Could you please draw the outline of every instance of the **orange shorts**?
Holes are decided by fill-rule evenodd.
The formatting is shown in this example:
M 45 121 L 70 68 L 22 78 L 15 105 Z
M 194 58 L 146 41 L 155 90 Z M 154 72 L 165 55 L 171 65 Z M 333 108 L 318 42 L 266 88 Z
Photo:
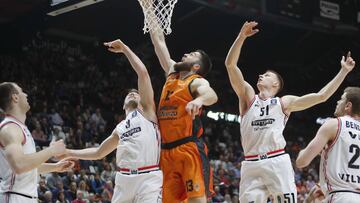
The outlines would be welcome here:
M 206 145 L 201 141 L 199 140 L 195 142 L 189 142 L 171 149 L 162 149 L 161 154 L 160 165 L 164 175 L 163 186 L 163 203 L 177 203 L 183 201 L 188 198 L 202 197 L 202 196 L 206 195 L 210 198 L 214 193 L 213 188 L 212 171 L 210 167 L 209 160 L 207 156 L 208 152 Z

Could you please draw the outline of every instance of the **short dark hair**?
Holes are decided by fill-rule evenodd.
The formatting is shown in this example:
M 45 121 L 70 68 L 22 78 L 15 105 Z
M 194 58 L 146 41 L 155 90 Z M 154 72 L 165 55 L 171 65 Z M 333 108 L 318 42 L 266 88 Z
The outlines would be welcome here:
M 352 104 L 352 113 L 358 115 L 360 115 L 360 87 L 347 87 L 344 91 L 346 94 L 346 102 L 351 102 Z
M 195 51 L 199 53 L 200 53 L 200 59 L 199 64 L 200 62 L 200 69 L 196 72 L 203 77 L 204 77 L 211 71 L 212 67 L 212 63 L 210 58 L 206 52 L 202 50 L 199 49 Z
M 127 89 L 126 92 L 127 92 L 126 95 L 128 95 L 130 93 L 135 92 L 139 94 L 139 91 L 138 90 L 134 88 L 129 88 L 131 89 Z
M 277 92 L 278 93 L 279 93 L 283 90 L 284 84 L 283 78 L 282 77 L 279 73 L 274 70 L 270 69 L 269 69 L 265 72 L 270 72 L 275 74 L 276 75 L 279 82 L 279 88 Z
M 11 103 L 11 98 L 13 94 L 15 94 L 19 93 L 17 89 L 16 88 L 16 83 L 10 82 L 4 82 L 0 84 L 0 107 L 3 111 L 7 111 L 10 107 Z

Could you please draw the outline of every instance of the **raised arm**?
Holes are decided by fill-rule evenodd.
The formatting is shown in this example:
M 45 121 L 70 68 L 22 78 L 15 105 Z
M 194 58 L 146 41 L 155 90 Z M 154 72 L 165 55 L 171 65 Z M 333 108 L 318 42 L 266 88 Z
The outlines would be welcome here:
M 320 91 L 316 93 L 312 93 L 301 96 L 286 95 L 282 99 L 284 106 L 285 110 L 289 113 L 289 112 L 300 111 L 311 107 L 317 104 L 324 102 L 336 91 L 347 75 L 355 66 L 355 61 L 351 58 L 351 54 L 349 51 L 346 57 L 343 56 L 341 62 L 341 68 L 338 74 L 324 87 Z
M 308 166 L 313 159 L 323 150 L 326 144 L 335 139 L 338 128 L 338 123 L 337 119 L 330 119 L 321 126 L 318 131 L 315 137 L 308 145 L 305 149 L 301 150 L 296 161 L 296 165 L 298 168 L 302 168 Z
M 54 142 L 47 148 L 41 151 L 34 153 L 28 154 L 24 154 L 22 146 L 23 139 L 24 139 L 22 130 L 15 124 L 9 124 L 1 129 L 0 138 L 0 143 L 4 146 L 4 150 L 5 156 L 10 166 L 15 173 L 19 174 L 24 173 L 39 167 L 51 157 L 54 156 L 58 156 L 64 154 L 66 150 L 63 140 L 61 140 Z
M 140 101 L 142 106 L 143 106 L 145 113 L 149 116 L 151 120 L 156 121 L 156 115 L 154 98 L 154 94 L 150 78 L 147 70 L 145 66 L 142 62 L 133 52 L 133 51 L 120 40 L 119 39 L 111 42 L 104 43 L 104 45 L 108 47 L 108 50 L 115 53 L 124 53 L 133 68 L 137 74 L 138 78 L 138 87 L 141 100 Z
M 101 159 L 110 153 L 117 148 L 119 140 L 119 137 L 115 131 L 114 131 L 111 136 L 110 136 L 105 140 L 103 141 L 99 147 L 83 149 L 81 150 L 68 150 L 68 152 L 66 156 L 66 158 L 72 158 L 86 160 L 97 160 Z
M 225 63 L 230 80 L 231 85 L 234 90 L 239 98 L 241 105 L 240 111 L 244 111 L 247 109 L 250 102 L 255 94 L 254 89 L 245 81 L 241 71 L 240 70 L 237 65 L 241 50 L 241 49 L 246 38 L 256 34 L 259 30 L 253 28 L 258 24 L 253 21 L 251 22 L 245 22 L 238 36 L 230 49 L 226 58 Z
M 173 72 L 174 72 L 174 67 L 173 67 L 176 62 L 172 60 L 166 44 L 165 39 L 163 32 L 160 28 L 156 29 L 152 29 L 150 30 L 150 34 L 151 40 L 155 50 L 155 52 L 159 60 L 162 67 L 166 74 L 167 75 Z M 139 0 L 140 4 L 142 5 L 143 9 L 147 10 L 143 12 L 146 14 L 148 18 L 155 19 L 157 19 L 154 9 L 148 0 Z M 154 20 L 153 23 L 157 22 Z M 159 27 L 161 26 L 156 26 Z
M 159 60 L 162 67 L 166 74 L 167 75 L 168 75 L 173 72 L 174 72 L 174 64 L 176 63 L 175 61 L 171 59 L 170 54 L 169 52 L 166 44 L 164 35 L 162 31 L 158 29 L 159 30 L 152 30 L 150 31 L 150 35 L 152 43 L 154 46 L 155 52 Z
M 190 87 L 192 94 L 195 95 L 195 99 L 188 103 L 186 107 L 186 111 L 194 118 L 198 114 L 200 110 L 203 105 L 208 106 L 209 106 L 217 102 L 218 98 L 215 92 L 210 86 L 209 82 L 206 79 L 202 78 L 197 78 L 191 83 Z

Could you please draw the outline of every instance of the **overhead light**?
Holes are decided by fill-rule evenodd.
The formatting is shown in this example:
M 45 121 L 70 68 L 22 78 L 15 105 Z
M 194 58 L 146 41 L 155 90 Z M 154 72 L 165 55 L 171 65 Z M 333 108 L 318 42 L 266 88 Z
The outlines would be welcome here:
M 86 0 L 69 6 L 64 7 L 60 9 L 55 10 L 48 13 L 46 14 L 50 16 L 55 16 L 63 14 L 74 10 L 78 9 L 94 4 L 99 3 L 105 0 Z
M 220 120 L 224 120 L 230 122 L 236 122 L 241 123 L 241 117 L 238 115 L 221 112 L 218 112 L 208 111 L 206 116 L 210 118 L 211 118 L 216 121 Z

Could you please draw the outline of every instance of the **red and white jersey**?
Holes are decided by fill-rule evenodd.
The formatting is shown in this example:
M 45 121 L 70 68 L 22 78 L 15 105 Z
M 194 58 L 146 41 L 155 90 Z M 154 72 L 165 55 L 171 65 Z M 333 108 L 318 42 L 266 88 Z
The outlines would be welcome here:
M 360 121 L 354 120 L 351 116 L 338 117 L 338 129 L 336 137 L 334 141 L 323 151 L 321 156 L 320 171 L 320 180 L 322 191 L 328 193 L 332 191 L 341 190 L 347 190 L 360 192 Z
M 288 117 L 284 112 L 282 106 L 281 99 L 278 97 L 269 98 L 265 100 L 263 100 L 256 94 L 247 112 L 243 115 L 242 115 L 240 127 L 241 137 L 241 141 L 243 148 L 244 152 L 246 156 L 253 155 L 265 154 L 269 152 L 285 148 L 286 143 L 283 135 L 283 131 L 285 127 Z
M 0 193 L 9 192 L 7 191 L 12 191 L 31 196 L 36 197 L 38 196 L 37 192 L 37 188 L 38 174 L 37 169 L 32 170 L 21 174 L 16 174 L 11 168 L 6 158 L 3 146 L 1 146 L 0 149 Z M 22 144 L 22 147 L 24 154 L 28 154 L 35 153 L 36 149 L 34 141 L 30 132 L 26 126 L 15 118 L 8 116 L 6 116 L 4 120 L 0 124 L 0 129 L 6 125 L 12 123 L 18 125 L 22 129 L 23 137 L 24 135 L 24 140 Z
M 127 114 L 125 121 L 124 120 L 118 124 L 115 130 L 119 136 L 119 144 L 118 144 L 116 157 L 117 161 L 117 166 L 121 168 L 140 168 L 146 166 L 153 166 L 159 164 L 161 144 L 161 139 L 159 130 L 157 124 L 145 118 L 140 110 L 137 109 Z

